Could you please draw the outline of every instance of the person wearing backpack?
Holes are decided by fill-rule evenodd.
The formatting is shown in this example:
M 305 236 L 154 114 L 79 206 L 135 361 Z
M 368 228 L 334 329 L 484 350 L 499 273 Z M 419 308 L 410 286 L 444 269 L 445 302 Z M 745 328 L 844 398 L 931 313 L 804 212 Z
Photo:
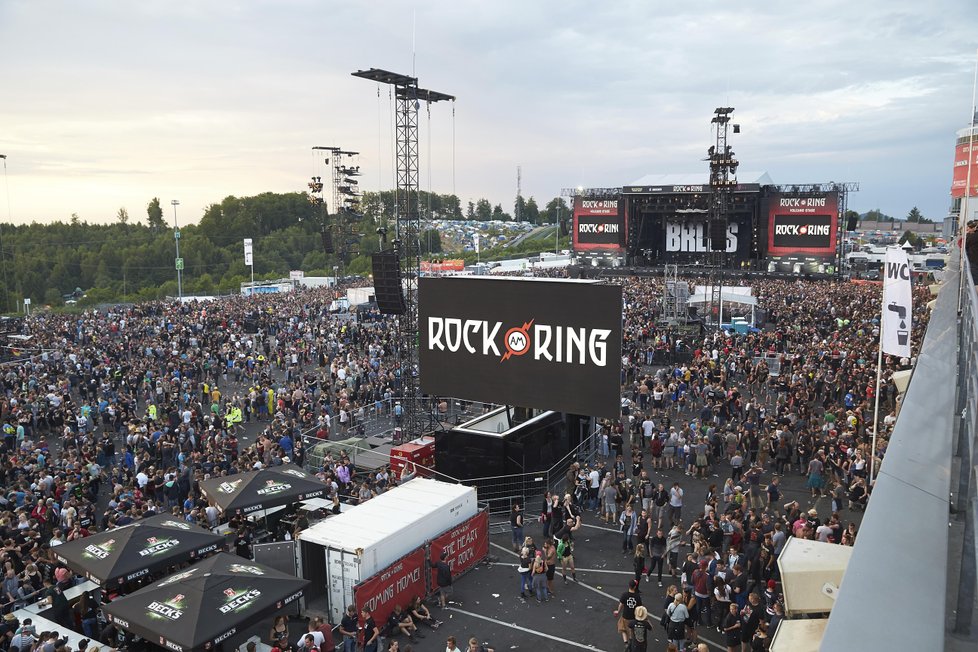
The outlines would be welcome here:
M 647 513 L 651 513 L 652 500 L 655 493 L 655 487 L 649 477 L 647 472 L 643 470 L 639 480 L 639 493 L 642 503 L 642 509 Z
M 677 591 L 675 595 L 673 603 L 666 609 L 664 620 L 666 620 L 666 635 L 669 642 L 675 644 L 679 650 L 683 650 L 685 646 L 686 632 L 686 623 L 690 616 L 689 612 L 685 603 L 682 591 Z

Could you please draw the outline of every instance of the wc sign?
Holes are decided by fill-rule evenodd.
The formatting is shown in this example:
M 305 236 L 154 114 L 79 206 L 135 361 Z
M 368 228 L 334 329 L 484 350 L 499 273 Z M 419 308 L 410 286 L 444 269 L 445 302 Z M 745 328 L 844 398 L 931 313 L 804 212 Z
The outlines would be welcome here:
M 907 358 L 911 356 L 910 336 L 912 331 L 912 292 L 910 268 L 907 253 L 899 247 L 889 247 L 886 251 L 884 262 L 884 270 L 881 327 L 881 349 L 885 353 Z

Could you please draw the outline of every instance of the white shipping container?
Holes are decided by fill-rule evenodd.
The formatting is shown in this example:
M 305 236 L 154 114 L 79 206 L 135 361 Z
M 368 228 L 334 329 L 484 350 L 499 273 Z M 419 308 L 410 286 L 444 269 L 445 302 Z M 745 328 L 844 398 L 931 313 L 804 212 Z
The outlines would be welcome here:
M 303 546 L 303 555 L 318 555 L 322 549 L 323 559 L 303 559 L 303 570 L 325 562 L 326 590 L 329 601 L 329 611 L 334 623 L 339 621 L 347 604 L 352 604 L 354 585 L 367 579 L 435 537 L 476 515 L 478 508 L 475 488 L 423 478 L 416 479 L 380 495 L 339 515 L 326 519 L 300 533 L 299 540 L 312 546 Z M 313 587 L 312 595 L 319 593 L 319 587 Z M 315 577 L 318 573 L 310 572 L 303 575 Z

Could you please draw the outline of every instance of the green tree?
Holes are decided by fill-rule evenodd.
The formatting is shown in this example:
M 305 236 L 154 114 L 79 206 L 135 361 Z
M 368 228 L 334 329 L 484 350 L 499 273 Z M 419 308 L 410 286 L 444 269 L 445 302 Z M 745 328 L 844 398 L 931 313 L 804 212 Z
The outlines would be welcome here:
M 514 207 L 514 219 L 517 221 L 526 221 L 525 213 L 526 203 L 525 199 L 521 195 L 517 195 Z
M 445 219 L 460 220 L 463 218 L 460 198 L 453 194 L 443 196 L 442 205 L 442 214 Z
M 44 294 L 44 303 L 51 306 L 61 306 L 63 302 L 61 294 L 56 288 L 51 287 L 46 290 Z
M 909 223 L 920 223 L 922 219 L 922 216 L 918 208 L 919 207 L 914 206 L 909 212 L 905 220 Z
M 549 201 L 541 215 L 541 222 L 550 224 L 555 223 L 562 218 L 567 218 L 570 214 L 570 209 L 562 197 L 556 197 Z
M 496 204 L 492 209 L 491 218 L 492 220 L 507 221 L 511 219 L 509 215 L 504 212 L 500 204 Z
M 475 204 L 471 201 L 468 201 L 465 216 L 465 220 L 475 220 L 476 218 Z
M 914 233 L 908 229 L 903 234 L 898 242 L 898 244 L 902 245 L 907 242 L 916 249 L 921 248 L 923 243 L 921 239 Z
M 117 220 L 121 225 L 126 226 L 129 220 L 129 216 L 126 208 L 121 207 L 117 214 Z
M 163 212 L 161 207 L 159 198 L 154 197 L 147 206 L 147 224 L 149 228 L 155 232 L 160 232 L 167 227 L 163 218 Z
M 475 213 L 475 219 L 483 222 L 492 220 L 492 214 L 493 210 L 491 205 L 488 200 L 481 198 L 476 202 Z
M 524 221 L 534 224 L 540 224 L 540 212 L 537 204 L 534 198 L 531 196 L 527 201 L 524 209 L 523 218 Z
M 421 248 L 422 254 L 438 254 L 443 252 L 441 239 L 439 230 L 434 229 L 429 229 L 424 231 L 421 237 Z
M 71 225 L 76 226 L 80 224 L 80 218 L 78 214 L 76 213 L 72 213 L 70 219 L 70 221 Z
M 894 218 L 881 212 L 879 209 L 874 209 L 869 211 L 865 215 L 865 219 L 870 221 L 885 222 L 893 222 Z

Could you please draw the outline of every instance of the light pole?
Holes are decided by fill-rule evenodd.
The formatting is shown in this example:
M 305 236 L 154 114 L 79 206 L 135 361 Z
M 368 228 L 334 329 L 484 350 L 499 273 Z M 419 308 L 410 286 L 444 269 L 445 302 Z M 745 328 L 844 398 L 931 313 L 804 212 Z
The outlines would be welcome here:
M 183 262 L 180 256 L 179 246 L 180 236 L 180 232 L 177 225 L 177 211 L 176 207 L 180 204 L 179 200 L 174 199 L 170 202 L 173 207 L 174 218 L 175 260 L 175 265 L 177 273 L 178 291 L 178 298 L 182 304 L 182 274 Z
M 560 220 L 562 215 L 561 210 L 561 206 L 558 205 L 557 210 L 557 214 L 555 222 L 555 256 L 559 256 L 559 242 Z

